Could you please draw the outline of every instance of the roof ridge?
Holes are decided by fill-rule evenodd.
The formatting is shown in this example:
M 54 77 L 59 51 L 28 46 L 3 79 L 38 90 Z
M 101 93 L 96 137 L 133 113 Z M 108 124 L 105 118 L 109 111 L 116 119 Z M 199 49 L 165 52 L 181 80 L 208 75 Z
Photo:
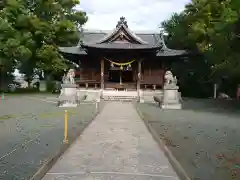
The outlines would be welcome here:
M 86 33 L 106 33 L 104 34 L 111 33 L 113 30 L 114 32 L 114 29 L 110 30 L 105 30 L 91 29 L 83 29 L 83 32 Z M 160 32 L 149 30 L 129 30 L 132 32 L 136 34 L 143 34 L 141 35 L 147 34 L 145 35 L 154 34 L 160 34 Z
M 127 27 L 125 27 L 127 31 L 129 31 L 134 37 L 135 38 L 137 39 L 144 44 L 148 44 L 148 42 L 147 42 L 143 40 L 141 40 L 143 39 L 138 36 L 137 35 L 136 33 L 132 31 Z
M 143 40 L 132 31 L 124 24 L 121 24 L 121 25 L 117 27 L 103 37 L 102 39 L 98 40 L 98 43 L 101 43 L 105 41 L 110 38 L 115 34 L 122 28 L 131 36 L 136 39 L 139 43 L 144 44 L 149 44 Z

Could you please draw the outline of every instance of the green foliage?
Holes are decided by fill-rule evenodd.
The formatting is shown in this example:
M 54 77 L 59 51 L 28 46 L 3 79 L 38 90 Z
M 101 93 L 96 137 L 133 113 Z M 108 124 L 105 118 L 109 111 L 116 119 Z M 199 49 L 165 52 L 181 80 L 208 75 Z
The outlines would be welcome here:
M 192 2 L 185 6 L 185 10 L 179 14 L 175 14 L 168 20 L 162 23 L 164 30 L 169 33 L 169 37 L 167 41 L 170 47 L 182 49 L 183 48 L 191 50 L 193 52 L 200 52 L 203 56 L 202 60 L 207 66 L 204 68 L 200 66 L 195 68 L 195 70 L 204 76 L 208 77 L 208 82 L 219 82 L 223 77 L 227 77 L 228 81 L 234 81 L 240 77 L 240 53 L 239 49 L 240 41 L 240 0 L 192 0 Z M 195 57 L 190 57 L 191 61 L 195 61 Z M 207 76 L 206 72 L 210 73 Z M 236 81 L 235 84 L 240 83 Z
M 58 52 L 57 47 L 62 45 L 69 46 L 77 43 L 78 38 L 78 28 L 82 26 L 87 21 L 87 17 L 85 12 L 75 10 L 74 7 L 79 4 L 79 0 L 6 0 L 0 2 L 0 64 L 11 69 L 15 67 L 19 68 L 21 73 L 25 73 L 29 81 L 34 74 L 34 70 L 35 68 L 49 72 L 59 72 L 66 68 L 66 64 L 63 57 Z
M 55 85 L 56 83 L 55 82 L 51 80 L 47 80 L 46 83 L 46 88 L 47 92 L 53 92 L 55 89 Z
M 170 48 L 171 47 L 177 49 L 198 50 L 197 49 L 196 44 L 194 40 L 191 38 L 190 34 L 189 23 L 186 19 L 186 17 L 184 13 L 176 14 L 176 13 L 168 20 L 163 22 L 162 25 L 165 31 L 169 34 L 166 42 Z

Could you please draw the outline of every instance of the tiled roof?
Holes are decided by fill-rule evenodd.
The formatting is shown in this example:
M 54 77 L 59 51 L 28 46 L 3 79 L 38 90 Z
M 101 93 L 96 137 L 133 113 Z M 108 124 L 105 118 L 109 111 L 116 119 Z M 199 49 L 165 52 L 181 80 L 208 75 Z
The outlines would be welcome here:
M 81 46 L 89 48 L 106 49 L 121 49 L 128 50 L 126 49 L 133 50 L 131 49 L 140 50 L 145 50 L 150 49 L 155 50 L 153 49 L 158 50 L 162 49 L 161 48 L 161 46 L 153 45 L 143 44 L 139 44 L 123 43 L 121 40 L 120 42 L 116 42 L 101 44 L 94 44 L 96 43 L 92 44 L 83 45 Z
M 129 29 L 125 20 L 125 18 L 121 17 L 116 28 L 112 31 L 94 30 L 89 30 L 85 29 L 81 32 L 80 33 L 80 41 L 79 41 L 77 46 L 75 47 L 60 47 L 59 50 L 64 53 L 84 55 L 85 54 L 87 54 L 84 50 L 83 48 L 92 48 L 113 49 L 151 49 L 156 50 L 156 56 L 174 56 L 185 55 L 187 52 L 183 50 L 177 50 L 169 49 L 166 45 L 164 41 L 163 34 L 160 34 L 160 32 L 140 31 L 142 32 L 133 32 Z M 122 33 L 123 31 L 131 37 L 138 44 L 132 43 L 122 43 L 115 41 L 115 43 L 110 41 L 111 42 L 107 41 L 114 36 L 118 31 Z M 123 30 L 121 31 L 118 30 Z
M 84 30 L 80 36 L 81 36 L 81 40 L 82 42 L 87 44 L 89 43 L 93 43 L 97 41 L 100 41 L 103 37 L 110 33 L 108 32 L 110 31 L 103 31 L 91 30 L 93 31 L 88 30 Z M 146 41 L 149 45 L 153 45 L 156 44 L 156 40 L 155 36 L 159 36 L 161 35 L 156 32 L 136 32 L 135 34 L 139 37 L 144 41 Z

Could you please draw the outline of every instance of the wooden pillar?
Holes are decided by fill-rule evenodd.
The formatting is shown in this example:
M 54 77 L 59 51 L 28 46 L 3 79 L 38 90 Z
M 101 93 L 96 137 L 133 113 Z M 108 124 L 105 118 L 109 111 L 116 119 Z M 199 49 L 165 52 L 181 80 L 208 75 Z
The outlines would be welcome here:
M 92 69 L 91 78 L 91 80 L 94 80 L 94 69 Z
M 138 97 L 140 97 L 140 88 L 141 74 L 141 62 L 143 61 L 139 60 L 138 63 L 138 72 L 137 85 L 137 89 Z
M 122 70 L 120 70 L 120 74 L 119 78 L 121 78 L 119 80 L 121 86 L 122 84 Z
M 162 68 L 163 72 L 162 77 L 162 90 L 164 89 L 165 77 L 164 79 L 165 74 L 165 70 L 166 72 L 165 67 L 164 61 L 162 61 Z
M 100 84 L 101 90 L 101 96 L 102 98 L 104 87 L 104 61 L 105 60 L 101 59 L 101 80 Z

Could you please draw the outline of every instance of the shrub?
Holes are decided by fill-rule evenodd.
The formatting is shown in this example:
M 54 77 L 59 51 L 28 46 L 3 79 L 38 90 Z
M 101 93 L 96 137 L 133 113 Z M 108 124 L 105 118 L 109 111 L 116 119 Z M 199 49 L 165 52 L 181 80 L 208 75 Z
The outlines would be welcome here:
M 55 82 L 53 81 L 48 80 L 50 81 L 46 81 L 46 88 L 47 92 L 53 92 L 55 88 Z
M 39 89 L 37 88 L 27 87 L 29 88 L 16 88 L 14 92 L 12 93 L 34 93 L 39 92 Z

